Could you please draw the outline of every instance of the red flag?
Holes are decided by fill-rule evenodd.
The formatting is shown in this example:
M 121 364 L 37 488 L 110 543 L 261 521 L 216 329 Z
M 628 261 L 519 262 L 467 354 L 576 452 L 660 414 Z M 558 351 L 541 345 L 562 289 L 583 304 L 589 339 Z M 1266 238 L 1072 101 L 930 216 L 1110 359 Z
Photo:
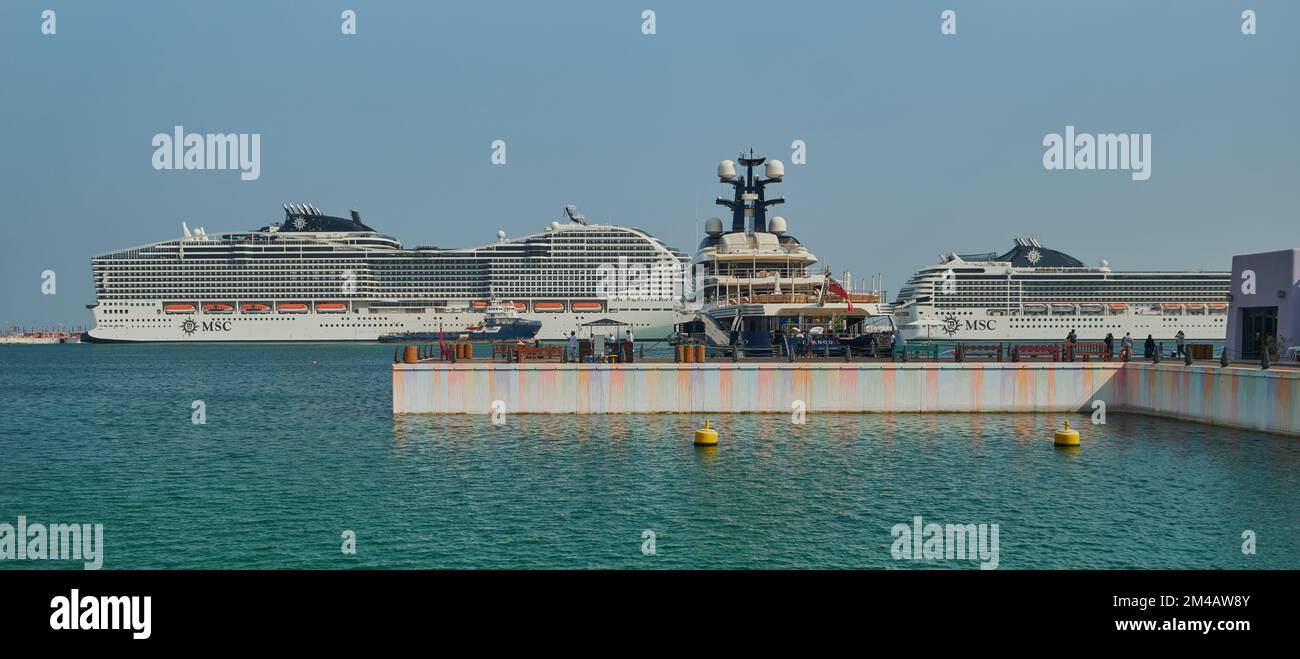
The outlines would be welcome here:
M 848 310 L 853 310 L 852 302 L 849 295 L 839 283 L 829 276 L 827 278 L 827 287 L 829 291 L 841 297 L 846 301 Z

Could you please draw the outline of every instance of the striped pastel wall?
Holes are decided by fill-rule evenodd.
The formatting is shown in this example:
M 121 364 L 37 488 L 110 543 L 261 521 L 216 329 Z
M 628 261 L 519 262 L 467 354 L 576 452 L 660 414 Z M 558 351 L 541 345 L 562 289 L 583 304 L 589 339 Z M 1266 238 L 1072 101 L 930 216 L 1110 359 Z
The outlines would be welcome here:
M 789 363 L 674 365 L 458 364 L 393 365 L 394 413 L 490 413 L 493 401 L 502 400 L 507 411 L 519 413 L 762 412 L 789 412 L 796 401 L 802 401 L 808 411 L 871 412 L 1061 411 L 1086 409 L 1098 390 L 1118 371 L 1119 364 L 994 364 Z
M 1121 409 L 1166 417 L 1198 421 L 1211 424 L 1295 435 L 1300 435 L 1300 369 L 1221 368 L 1214 366 L 1157 365 L 1132 363 L 1119 371 L 1102 394 L 1119 402 Z
M 665 413 L 790 412 L 799 400 L 808 412 L 1002 412 L 1091 411 L 1093 400 L 1105 400 L 1109 411 L 1128 411 L 1199 421 L 1212 424 L 1300 435 L 1300 371 L 1140 363 L 1010 364 L 789 363 L 677 365 L 671 364 L 603 365 L 463 363 L 394 364 L 393 368 L 393 413 L 489 414 L 496 400 L 510 413 Z

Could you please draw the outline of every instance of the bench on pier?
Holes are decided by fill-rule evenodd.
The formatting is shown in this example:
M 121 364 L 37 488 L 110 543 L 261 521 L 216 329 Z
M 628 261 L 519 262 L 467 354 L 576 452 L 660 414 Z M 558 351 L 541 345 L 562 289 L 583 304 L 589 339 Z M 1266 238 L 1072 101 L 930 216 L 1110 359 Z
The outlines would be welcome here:
M 1082 361 L 1086 362 L 1095 361 L 1112 361 L 1112 355 L 1106 348 L 1105 342 L 1076 342 L 1072 347 L 1072 359 L 1069 359 L 1068 353 L 1071 352 L 1071 348 L 1067 345 L 1067 360 L 1072 361 Z
M 1061 353 L 1060 346 L 1052 344 L 1045 345 L 1026 345 L 1016 346 L 1012 348 L 1012 361 L 1026 361 L 1035 360 L 1060 361 Z
M 939 357 L 939 348 L 938 344 L 910 344 L 906 345 L 895 345 L 891 352 L 891 360 L 907 362 L 912 359 L 928 359 L 934 361 L 938 361 Z
M 1003 362 L 1003 346 L 1000 342 L 999 344 L 958 344 L 955 350 L 955 361 L 961 362 L 976 358 L 994 359 L 998 362 Z
M 493 344 L 493 359 L 503 359 L 510 362 L 530 360 L 548 360 L 559 361 L 564 350 L 563 346 L 553 345 L 521 345 L 505 342 Z

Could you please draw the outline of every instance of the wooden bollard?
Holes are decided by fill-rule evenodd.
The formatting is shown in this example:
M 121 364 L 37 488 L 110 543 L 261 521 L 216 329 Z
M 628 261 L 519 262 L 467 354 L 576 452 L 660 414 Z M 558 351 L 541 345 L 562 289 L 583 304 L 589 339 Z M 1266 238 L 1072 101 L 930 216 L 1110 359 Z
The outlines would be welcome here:
M 413 364 L 419 362 L 418 352 L 419 350 L 417 346 L 406 346 L 404 350 L 404 362 L 408 364 Z

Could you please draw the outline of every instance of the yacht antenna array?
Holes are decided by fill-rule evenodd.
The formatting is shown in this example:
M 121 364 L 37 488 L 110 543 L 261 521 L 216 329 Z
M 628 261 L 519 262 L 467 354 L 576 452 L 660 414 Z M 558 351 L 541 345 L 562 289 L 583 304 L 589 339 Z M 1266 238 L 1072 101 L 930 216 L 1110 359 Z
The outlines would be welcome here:
M 753 217 L 753 232 L 767 232 L 767 207 L 782 204 L 786 201 L 780 197 L 766 199 L 765 186 L 781 182 L 784 174 L 783 164 L 778 160 L 766 161 L 766 157 L 756 157 L 751 147 L 748 156 L 742 152 L 738 158 L 738 163 L 746 169 L 743 177 L 737 176 L 733 162 L 724 160 L 719 164 L 718 173 L 721 182 L 732 185 L 734 189 L 734 198 L 730 200 L 718 196 L 714 204 L 729 207 L 732 212 L 732 233 L 745 232 L 746 217 Z M 767 178 L 755 178 L 754 168 L 767 162 L 764 173 Z

